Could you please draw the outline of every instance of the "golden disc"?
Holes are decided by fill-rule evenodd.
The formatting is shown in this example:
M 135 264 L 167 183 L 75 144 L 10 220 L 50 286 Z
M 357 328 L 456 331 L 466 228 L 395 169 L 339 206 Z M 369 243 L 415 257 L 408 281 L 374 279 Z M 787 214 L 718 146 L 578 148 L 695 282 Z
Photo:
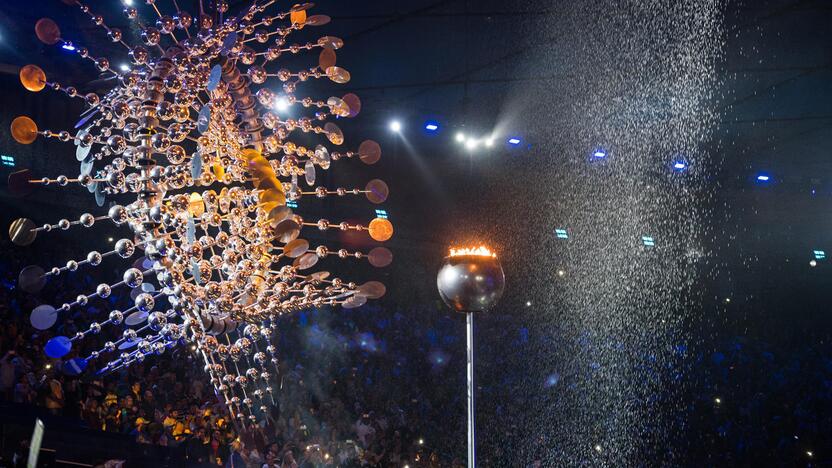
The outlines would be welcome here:
M 307 15 L 305 10 L 300 10 L 298 11 L 292 11 L 290 14 L 290 19 L 292 24 L 304 24 L 307 19 Z
M 42 18 L 36 22 L 35 29 L 36 35 L 41 42 L 48 45 L 53 45 L 60 40 L 60 30 L 57 24 L 51 18 Z
M 334 50 L 330 49 L 323 49 L 319 56 L 319 66 L 322 70 L 326 70 L 336 65 L 337 56 Z
M 370 223 L 368 227 L 371 238 L 379 242 L 383 242 L 389 240 L 392 236 L 394 231 L 392 223 L 389 220 L 380 218 L 374 218 Z
M 199 218 L 205 211 L 205 207 L 202 196 L 198 193 L 195 192 L 190 194 L 189 201 L 188 210 L 195 218 Z
M 35 65 L 29 64 L 22 67 L 19 73 L 19 77 L 22 85 L 28 90 L 34 92 L 40 92 L 46 85 L 46 76 L 42 69 Z
M 38 131 L 37 126 L 33 120 L 25 116 L 19 116 L 12 121 L 11 128 L 11 132 L 14 139 L 21 144 L 30 144 L 36 140 Z

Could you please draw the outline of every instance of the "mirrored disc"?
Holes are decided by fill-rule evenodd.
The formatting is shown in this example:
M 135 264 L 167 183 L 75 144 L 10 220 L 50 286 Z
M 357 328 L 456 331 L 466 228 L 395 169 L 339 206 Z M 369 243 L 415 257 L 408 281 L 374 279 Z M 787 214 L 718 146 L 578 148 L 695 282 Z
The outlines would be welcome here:
M 348 93 L 342 97 L 343 101 L 347 104 L 350 110 L 349 118 L 355 118 L 361 111 L 361 100 L 357 95 L 352 93 Z
M 369 201 L 375 204 L 380 204 L 387 200 L 389 193 L 389 189 L 386 183 L 379 179 L 374 179 L 367 183 L 365 188 L 366 192 L 366 196 Z
M 30 314 L 30 322 L 35 329 L 42 330 L 46 330 L 52 327 L 56 323 L 58 316 L 57 310 L 53 306 L 46 304 L 35 307 Z
M 331 275 L 330 272 L 326 271 L 321 271 L 310 274 L 310 277 L 318 281 L 321 281 L 326 279 Z
M 330 49 L 323 49 L 319 55 L 319 68 L 325 71 L 331 67 L 335 66 L 337 62 L 337 55 L 335 51 Z
M 196 238 L 196 231 L 195 222 L 193 217 L 189 215 L 187 220 L 186 235 L 188 242 L 193 243 Z
M 142 311 L 136 311 L 128 315 L 124 320 L 124 324 L 130 327 L 139 325 L 146 321 L 148 316 L 148 312 Z
M 285 205 L 281 205 L 273 209 L 269 212 L 268 219 L 271 226 L 274 227 L 278 225 L 282 221 L 292 216 L 293 215 L 292 211 L 289 207 Z
M 102 186 L 101 184 L 96 184 L 94 194 L 95 196 L 95 200 L 98 207 L 103 207 L 105 202 L 105 194 L 103 193 Z
M 314 6 L 314 3 L 310 2 L 306 2 L 302 4 L 297 4 L 291 7 L 289 11 L 291 12 L 295 12 L 304 11 L 308 10 Z
M 325 49 L 330 50 L 335 50 L 339 49 L 344 46 L 344 41 L 340 38 L 333 36 L 325 36 L 318 39 L 318 44 Z
M 357 295 L 364 296 L 370 299 L 376 299 L 380 298 L 385 295 L 386 291 L 386 287 L 381 283 L 377 281 L 370 281 L 359 286 L 357 291 Z
M 36 35 L 41 42 L 48 45 L 53 45 L 60 40 L 60 30 L 57 24 L 51 18 L 41 18 L 36 22 L 35 27 Z
M 91 151 L 92 146 L 88 146 L 78 145 L 76 148 L 76 161 L 83 162 L 87 158 Z
M 18 281 L 18 286 L 27 293 L 33 294 L 41 291 L 45 285 L 47 280 L 44 269 L 37 265 L 31 265 L 22 269 L 19 274 Z
M 299 269 L 299 270 L 303 270 L 311 268 L 317 264 L 319 257 L 315 253 L 307 252 L 299 257 L 293 262 L 293 266 Z
M 9 230 L 9 236 L 13 243 L 19 246 L 26 246 L 32 243 L 36 238 L 37 232 L 33 230 L 35 226 L 34 222 L 27 218 L 20 218 L 11 223 Z
M 342 117 L 348 117 L 351 111 L 345 101 L 340 98 L 336 97 L 330 97 L 327 101 L 327 105 L 329 108 L 331 113 L 337 116 Z
M 330 79 L 332 81 L 340 84 L 344 84 L 350 81 L 351 76 L 349 72 L 345 69 L 337 66 L 331 66 L 324 71 Z
M 62 371 L 66 374 L 72 376 L 76 376 L 81 374 L 86 368 L 88 364 L 87 360 L 83 358 L 74 358 L 65 362 L 62 367 Z
M 195 152 L 192 157 L 191 162 L 191 174 L 193 179 L 198 179 L 202 172 L 202 157 L 199 152 Z
M 69 338 L 62 336 L 57 336 L 50 339 L 45 346 L 44 349 L 46 355 L 52 358 L 61 358 L 70 352 L 72 348 L 72 343 Z
M 120 344 L 119 343 L 118 349 L 120 350 L 124 350 L 129 349 L 135 346 L 139 343 L 140 340 L 136 339 L 138 340 L 126 340 Z
M 223 41 L 221 49 L 221 53 L 223 56 L 227 55 L 234 46 L 236 44 L 238 36 L 236 32 L 232 32 L 227 35 Z
M 359 147 L 358 153 L 361 161 L 368 165 L 375 164 L 380 159 L 381 155 L 381 149 L 380 145 L 376 142 L 372 140 L 364 140 Z
M 285 219 L 274 227 L 275 238 L 280 242 L 286 244 L 296 239 L 300 232 L 300 226 L 292 219 Z
M 210 106 L 206 105 L 200 109 L 197 120 L 197 129 L 200 133 L 204 133 L 208 130 L 211 118 L 211 113 Z
M 91 175 L 93 168 L 93 158 L 89 157 L 80 163 L 80 175 Z M 89 191 L 92 184 L 87 186 Z M 93 184 L 97 184 L 97 182 L 93 182 Z M 94 191 L 94 188 L 91 190 Z
M 218 63 L 212 67 L 210 73 L 208 83 L 206 87 L 208 91 L 212 91 L 216 90 L 220 82 L 222 72 L 221 67 Z
M 324 129 L 326 132 L 328 140 L 335 145 L 339 145 L 343 144 L 344 140 L 343 134 L 340 128 L 335 124 L 331 122 L 325 123 Z
M 346 309 L 351 309 L 360 307 L 366 304 L 367 300 L 366 296 L 356 294 L 352 296 L 347 299 L 342 303 L 342 307 Z
M 391 264 L 393 259 L 393 255 L 391 251 L 385 247 L 376 247 L 369 252 L 368 256 L 368 260 L 371 265 L 378 268 L 382 268 L 387 266 Z
M 316 176 L 316 169 L 314 163 L 310 160 L 308 160 L 305 165 L 304 170 L 304 177 L 307 185 L 312 186 L 315 184 Z
M 306 18 L 305 24 L 309 26 L 322 26 L 328 24 L 331 20 L 330 16 L 324 15 L 313 15 Z
M 31 171 L 27 169 L 23 169 L 21 170 L 10 173 L 8 177 L 8 187 L 10 193 L 16 196 L 23 196 L 31 193 L 34 188 L 37 184 L 28 182 L 33 179 Z
M 140 288 L 142 292 L 151 293 L 155 292 L 155 288 L 153 284 L 146 282 L 145 282 L 141 284 Z
M 309 250 L 309 244 L 307 240 L 301 239 L 295 239 L 288 243 L 284 246 L 283 251 L 286 256 L 290 258 L 295 258 L 299 257 L 305 253 Z

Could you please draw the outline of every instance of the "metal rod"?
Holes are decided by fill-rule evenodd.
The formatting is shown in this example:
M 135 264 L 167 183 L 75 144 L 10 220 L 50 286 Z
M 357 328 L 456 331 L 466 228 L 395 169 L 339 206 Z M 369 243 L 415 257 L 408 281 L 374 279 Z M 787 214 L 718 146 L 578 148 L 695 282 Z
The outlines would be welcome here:
M 467 363 L 467 421 L 468 451 L 468 468 L 476 468 L 475 409 L 475 404 L 474 365 L 474 330 L 473 313 L 469 312 L 466 315 L 466 323 Z

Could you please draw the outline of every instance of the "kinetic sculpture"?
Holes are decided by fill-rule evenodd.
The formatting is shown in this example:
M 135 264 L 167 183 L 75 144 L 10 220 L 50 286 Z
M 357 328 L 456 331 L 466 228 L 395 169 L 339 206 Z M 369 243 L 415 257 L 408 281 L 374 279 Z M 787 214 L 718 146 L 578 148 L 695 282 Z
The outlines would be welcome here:
M 196 20 L 172 1 L 173 15 L 164 14 L 155 0 L 145 0 L 159 18 L 149 24 L 142 21 L 136 7 L 123 10 L 140 33 L 142 45 L 129 46 L 121 30 L 110 27 L 84 3 L 71 1 L 114 42 L 126 47 L 133 69 L 116 72 L 107 58 L 94 56 L 92 50 L 62 38 L 57 23 L 44 17 L 34 27 L 40 41 L 74 51 L 117 84 L 102 96 L 50 81 L 39 67 L 29 64 L 20 70 L 21 84 L 33 93 L 49 88 L 86 103 L 75 132 L 40 130 L 30 117 L 15 118 L 10 130 L 17 143 L 30 144 L 39 136 L 74 144 L 81 173 L 76 177 L 35 178 L 28 169 L 10 175 L 9 188 L 22 196 L 37 185 L 65 188 L 75 183 L 87 189 L 105 214 L 84 213 L 76 222 L 65 219 L 38 227 L 30 219 L 18 219 L 10 226 L 9 235 L 17 245 L 30 245 L 41 232 L 91 227 L 102 220 L 114 223 L 124 233 L 109 252 L 93 252 L 47 271 L 34 265 L 21 270 L 18 285 L 32 294 L 41 290 L 48 279 L 76 269 L 97 267 L 108 256 L 130 259 L 119 282 L 99 284 L 96 290 L 58 307 L 43 304 L 32 311 L 31 322 L 38 329 L 51 328 L 62 314 L 109 295 L 116 288 L 132 288 L 133 307 L 110 311 L 107 318 L 70 337 L 56 336 L 49 341 L 44 352 L 57 359 L 66 356 L 80 339 L 114 329 L 117 338 L 73 363 L 80 371 L 95 361 L 100 373 L 114 371 L 183 343 L 196 350 L 217 392 L 238 422 L 253 421 L 274 402 L 272 382 L 278 361 L 274 337 L 278 317 L 297 310 L 327 305 L 357 307 L 386 293 L 383 284 L 372 281 L 359 285 L 312 268 L 323 258 L 332 257 L 384 267 L 392 261 L 392 253 L 382 246 L 365 253 L 312 245 L 301 237 L 304 231 L 365 231 L 379 243 L 392 238 L 393 226 L 384 216 L 365 225 L 324 219 L 307 220 L 292 210 L 308 198 L 363 196 L 376 205 L 386 201 L 389 187 L 381 180 L 371 180 L 364 188 L 329 188 L 315 185 L 317 171 L 328 171 L 335 162 L 374 164 L 380 159 L 380 145 L 368 139 L 353 151 L 332 152 L 327 145 L 341 146 L 346 139 L 332 119 L 356 117 L 362 105 L 354 93 L 322 100 L 297 95 L 299 86 L 311 79 L 347 83 L 351 75 L 336 64 L 336 50 L 343 46 L 342 39 L 326 36 L 304 44 L 287 42 L 290 35 L 331 21 L 326 15 L 306 15 L 313 4 L 305 3 L 275 13 L 276 0 L 258 0 L 235 17 L 225 17 L 227 2 L 217 1 L 212 16 L 201 10 Z M 315 66 L 294 71 L 279 67 L 280 59 L 305 51 L 319 52 Z M 275 109 L 286 107 L 310 115 L 288 118 Z M 301 135 L 304 141 L 319 140 L 313 148 L 291 141 Z M 106 197 L 115 201 L 104 209 Z

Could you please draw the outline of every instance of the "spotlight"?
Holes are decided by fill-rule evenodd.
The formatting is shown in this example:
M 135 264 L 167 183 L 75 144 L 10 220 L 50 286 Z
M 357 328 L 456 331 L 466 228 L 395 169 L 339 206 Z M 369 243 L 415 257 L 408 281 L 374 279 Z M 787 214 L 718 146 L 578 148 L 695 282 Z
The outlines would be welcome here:
M 821 250 L 815 250 L 814 249 L 813 254 L 816 260 L 822 260 L 826 258 L 826 256 L 825 251 Z
M 436 122 L 432 121 L 428 121 L 425 125 L 425 130 L 426 130 L 430 132 L 436 132 L 439 128 L 439 124 Z
M 763 173 L 757 175 L 756 180 L 760 182 L 768 182 L 771 180 L 771 176 L 767 174 Z
M 125 63 L 123 63 L 119 65 L 119 67 L 121 71 L 126 72 L 130 70 L 130 66 Z
M 285 96 L 280 96 L 275 99 L 274 108 L 276 111 L 280 112 L 284 112 L 289 109 L 290 104 L 288 100 Z
M 556 237 L 559 239 L 567 239 L 569 238 L 568 233 L 566 229 L 557 228 L 555 231 Z
M 687 168 L 687 164 L 683 161 L 677 161 L 673 164 L 673 168 L 677 171 L 681 172 L 685 170 Z
M 516 137 L 512 137 L 507 140 L 507 142 L 510 144 L 514 146 L 518 146 L 521 142 L 521 139 Z
M 651 247 L 655 246 L 655 242 L 653 237 L 649 236 L 642 236 L 641 238 L 642 242 L 645 247 Z
M 601 148 L 596 148 L 592 153 L 592 158 L 595 159 L 605 159 L 607 156 L 607 152 L 605 149 Z
M 484 143 L 486 147 L 493 147 L 493 146 L 495 142 L 494 137 L 489 137 L 485 139 Z
M 402 126 L 401 122 L 397 120 L 392 120 L 389 125 L 389 129 L 394 132 L 397 133 L 401 132 L 402 128 Z
M 133 0 L 124 0 L 124 4 L 127 6 L 132 6 L 133 4 Z
M 479 145 L 479 141 L 475 139 L 471 138 L 468 138 L 465 142 L 465 147 L 470 150 L 476 149 Z
M 466 141 L 466 137 L 464 133 L 460 132 L 458 132 L 455 137 L 456 141 L 460 143 L 464 143 Z
M 62 44 L 62 48 L 66 50 L 73 51 L 77 50 L 76 49 L 74 45 L 70 42 L 66 42 Z

